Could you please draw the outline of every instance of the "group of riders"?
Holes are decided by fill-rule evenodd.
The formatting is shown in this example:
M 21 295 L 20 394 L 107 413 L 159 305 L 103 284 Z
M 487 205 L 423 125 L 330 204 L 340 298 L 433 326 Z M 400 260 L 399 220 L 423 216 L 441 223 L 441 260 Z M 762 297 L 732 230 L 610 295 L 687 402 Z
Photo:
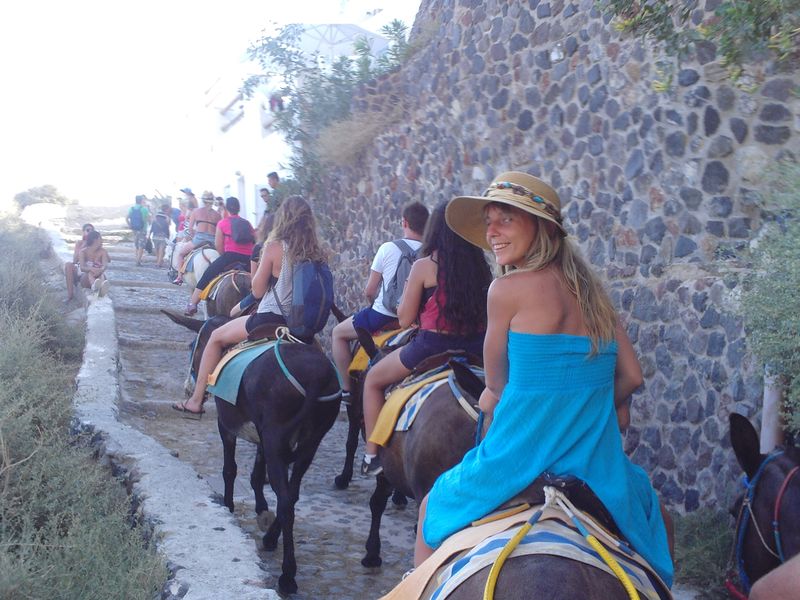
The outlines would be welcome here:
M 417 329 L 411 341 L 370 367 L 364 381 L 362 402 L 367 441 L 375 427 L 388 387 L 406 378 L 425 358 L 455 349 L 483 358 L 486 386 L 478 401 L 485 420 L 482 440 L 458 465 L 439 476 L 429 494 L 420 500 L 420 522 L 415 549 L 415 565 L 419 565 L 449 536 L 496 509 L 546 472 L 585 480 L 612 515 L 620 531 L 669 586 L 672 582 L 671 525 L 644 470 L 630 462 L 623 450 L 621 432 L 629 425 L 629 396 L 644 382 L 640 364 L 624 327 L 599 279 L 582 259 L 562 223 L 558 192 L 541 180 L 525 173 L 510 172 L 499 175 L 481 196 L 460 196 L 436 206 L 430 215 L 424 205 L 414 201 L 402 209 L 402 238 L 382 244 L 374 257 L 364 292 L 368 305 L 333 328 L 331 353 L 342 382 L 344 403 L 353 401 L 348 370 L 357 327 L 374 333 L 392 326 Z M 198 209 L 188 218 L 193 244 L 212 238 L 221 254 L 200 281 L 185 313 L 194 315 L 202 286 L 234 264 L 252 262 L 252 296 L 258 303 L 253 313 L 235 318 L 214 330 L 202 354 L 193 395 L 172 408 L 185 413 L 202 414 L 208 379 L 226 348 L 245 341 L 253 330 L 264 324 L 284 325 L 292 303 L 293 265 L 306 261 L 326 261 L 312 209 L 302 196 L 289 196 L 280 203 L 267 230 L 253 231 L 252 242 L 233 241 L 231 225 L 241 218 L 237 199 L 228 198 L 225 217 L 210 217 L 214 195 L 202 195 L 206 210 Z M 378 446 L 368 440 L 361 469 L 368 476 L 382 471 Z M 493 254 L 501 275 L 494 279 L 484 251 Z M 391 289 L 402 272 L 399 298 Z M 408 270 L 402 264 L 411 257 Z

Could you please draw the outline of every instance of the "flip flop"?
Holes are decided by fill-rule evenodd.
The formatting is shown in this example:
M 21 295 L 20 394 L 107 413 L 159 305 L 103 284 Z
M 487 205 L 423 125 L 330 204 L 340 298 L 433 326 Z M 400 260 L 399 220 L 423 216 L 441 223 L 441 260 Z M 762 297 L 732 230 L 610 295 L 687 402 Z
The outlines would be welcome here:
M 176 404 L 171 405 L 173 409 L 181 413 L 186 418 L 196 420 L 200 420 L 205 412 L 206 411 L 202 409 L 198 412 L 191 410 L 186 407 L 186 402 Z

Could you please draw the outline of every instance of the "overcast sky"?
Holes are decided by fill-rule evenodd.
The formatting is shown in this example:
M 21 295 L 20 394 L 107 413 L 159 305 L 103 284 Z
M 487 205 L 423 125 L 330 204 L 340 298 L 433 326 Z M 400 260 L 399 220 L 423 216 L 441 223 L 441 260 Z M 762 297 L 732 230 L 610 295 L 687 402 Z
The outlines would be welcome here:
M 420 0 L 296 0 L 281 3 L 264 0 L 193 1 L 185 0 L 141 0 L 123 3 L 105 0 L 17 0 L 0 4 L 0 207 L 6 204 L 16 193 L 37 185 L 52 184 L 67 196 L 88 204 L 125 204 L 137 193 L 152 194 L 155 188 L 203 176 L 191 170 L 198 154 L 209 145 L 202 123 L 203 93 L 226 67 L 235 64 L 270 21 L 280 24 L 294 22 L 335 23 L 360 21 L 370 9 L 382 8 L 411 26 Z M 176 195 L 178 190 L 161 189 L 161 193 Z

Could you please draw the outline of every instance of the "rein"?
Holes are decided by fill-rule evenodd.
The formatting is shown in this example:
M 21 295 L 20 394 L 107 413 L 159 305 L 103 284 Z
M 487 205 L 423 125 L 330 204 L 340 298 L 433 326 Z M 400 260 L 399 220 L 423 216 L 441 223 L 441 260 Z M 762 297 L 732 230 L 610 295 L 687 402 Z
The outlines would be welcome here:
M 781 564 L 785 562 L 781 541 L 779 523 L 779 514 L 783 497 L 792 479 L 800 470 L 800 466 L 795 466 L 785 477 L 779 490 L 773 509 L 772 530 L 777 552 L 770 548 L 756 521 L 752 508 L 753 501 L 758 483 L 767 465 L 785 453 L 781 449 L 769 454 L 760 465 L 752 480 L 748 481 L 747 477 L 744 478 L 744 484 L 747 490 L 743 499 L 736 521 L 736 535 L 729 562 L 735 560 L 738 576 L 743 591 L 739 590 L 732 581 L 733 569 L 730 570 L 725 581 L 725 586 L 731 595 L 738 600 L 745 600 L 751 589 L 751 584 L 744 568 L 743 546 L 747 527 L 751 520 L 760 541 L 769 554 L 779 560 Z
M 287 367 L 280 354 L 279 347 L 282 340 L 288 340 L 295 343 L 302 343 L 302 341 L 291 335 L 287 327 L 280 327 L 276 329 L 277 340 L 273 348 L 276 359 L 281 370 L 286 378 L 295 389 L 306 398 L 307 392 L 296 378 L 292 374 Z M 339 389 L 332 394 L 318 397 L 317 401 L 328 401 L 335 400 L 341 397 L 342 393 L 342 384 L 340 376 L 334 365 L 334 370 L 337 375 L 337 379 L 339 383 Z

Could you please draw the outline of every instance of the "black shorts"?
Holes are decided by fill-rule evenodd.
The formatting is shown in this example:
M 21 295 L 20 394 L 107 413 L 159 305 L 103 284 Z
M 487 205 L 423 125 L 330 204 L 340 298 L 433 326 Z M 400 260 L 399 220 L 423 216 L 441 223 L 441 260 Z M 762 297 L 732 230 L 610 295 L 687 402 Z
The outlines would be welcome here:
M 249 316 L 245 324 L 246 330 L 248 334 L 252 333 L 257 327 L 268 324 L 287 325 L 284 316 L 273 313 L 259 313 L 257 312 Z

